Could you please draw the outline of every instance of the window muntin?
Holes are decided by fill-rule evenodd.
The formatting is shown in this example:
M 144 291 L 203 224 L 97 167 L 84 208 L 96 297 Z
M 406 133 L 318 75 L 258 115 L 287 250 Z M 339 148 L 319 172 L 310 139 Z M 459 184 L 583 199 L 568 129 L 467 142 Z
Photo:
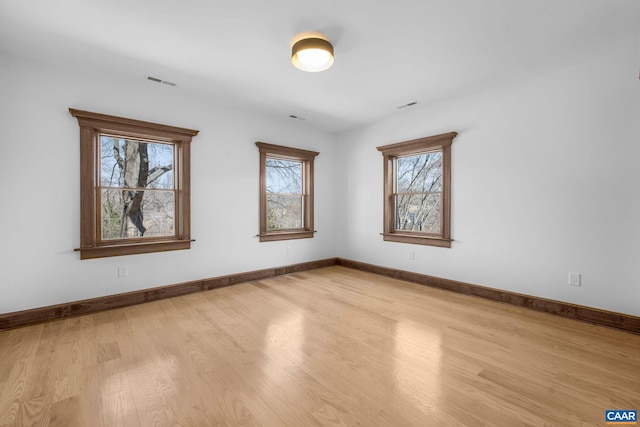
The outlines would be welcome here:
M 84 259 L 184 249 L 189 249 L 191 244 L 190 225 L 190 142 L 199 131 L 78 110 L 69 108 L 70 113 L 77 118 L 80 130 L 80 247 L 76 249 Z
M 389 241 L 445 247 L 451 247 L 450 228 L 450 182 L 451 144 L 457 133 L 450 133 L 378 147 L 384 158 L 384 192 L 383 239 Z
M 261 242 L 305 238 L 312 238 L 314 233 L 314 224 L 313 207 L 314 203 L 313 190 L 313 181 L 314 159 L 320 153 L 294 148 L 281 146 L 260 142 L 256 142 L 260 155 L 260 219 L 259 223 L 260 231 L 258 235 Z

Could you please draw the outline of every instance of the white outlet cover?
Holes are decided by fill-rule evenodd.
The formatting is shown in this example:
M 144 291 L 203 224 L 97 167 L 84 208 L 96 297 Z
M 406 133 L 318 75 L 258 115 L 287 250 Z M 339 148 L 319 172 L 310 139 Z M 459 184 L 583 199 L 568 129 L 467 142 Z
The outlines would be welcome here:
M 573 272 L 569 272 L 568 280 L 568 284 L 574 286 L 581 286 L 581 275 L 578 273 Z
M 119 266 L 118 267 L 118 277 L 124 277 L 128 276 L 128 266 L 126 265 L 121 265 Z

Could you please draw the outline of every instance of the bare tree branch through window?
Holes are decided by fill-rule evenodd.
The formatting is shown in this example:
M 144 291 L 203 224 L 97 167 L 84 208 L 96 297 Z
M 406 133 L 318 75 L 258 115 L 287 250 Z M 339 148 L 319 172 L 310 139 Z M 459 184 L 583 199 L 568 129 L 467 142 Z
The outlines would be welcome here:
M 136 237 L 169 236 L 174 234 L 175 202 L 173 170 L 174 156 L 173 145 L 120 138 L 101 134 L 101 159 L 102 233 L 103 239 L 118 239 Z
M 260 228 L 259 237 L 261 242 L 270 241 L 307 238 L 312 238 L 314 234 L 313 207 L 314 202 L 313 191 L 313 181 L 314 159 L 319 153 L 311 151 L 259 142 L 255 142 L 260 154 Z
M 77 118 L 80 130 L 80 246 L 74 249 L 80 253 L 80 259 L 88 259 L 189 249 L 192 241 L 190 227 L 190 199 L 191 141 L 200 131 L 69 108 L 71 115 Z
M 450 227 L 451 209 L 451 187 L 450 183 L 451 167 L 451 144 L 457 133 L 452 132 L 438 135 L 377 147 L 382 154 L 384 162 L 384 219 L 383 240 L 388 241 L 444 247 L 451 247 Z

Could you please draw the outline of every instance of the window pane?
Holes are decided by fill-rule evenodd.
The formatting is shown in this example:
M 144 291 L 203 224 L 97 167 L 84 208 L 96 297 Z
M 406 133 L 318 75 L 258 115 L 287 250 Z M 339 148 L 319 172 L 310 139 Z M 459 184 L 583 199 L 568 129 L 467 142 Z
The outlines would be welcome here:
M 101 135 L 100 139 L 101 167 L 101 186 L 106 187 L 130 187 L 168 189 L 174 189 L 173 159 L 174 161 L 173 145 L 167 144 L 139 141 Z
M 440 194 L 414 194 L 410 195 L 396 195 L 396 229 L 404 231 L 416 231 L 430 233 L 440 233 Z
M 266 160 L 266 193 L 302 194 L 302 162 L 268 158 Z
M 267 226 L 268 230 L 287 229 L 298 229 L 303 228 L 303 218 L 302 220 L 303 209 L 302 196 L 291 195 L 267 194 Z
M 438 192 L 442 190 L 442 151 L 437 151 L 413 156 L 401 157 L 397 159 L 397 168 L 396 187 L 398 193 L 407 192 L 413 193 L 424 192 Z
M 148 237 L 175 236 L 175 203 L 173 191 L 134 191 L 107 189 L 102 189 L 102 238 L 105 240 L 138 237 Z

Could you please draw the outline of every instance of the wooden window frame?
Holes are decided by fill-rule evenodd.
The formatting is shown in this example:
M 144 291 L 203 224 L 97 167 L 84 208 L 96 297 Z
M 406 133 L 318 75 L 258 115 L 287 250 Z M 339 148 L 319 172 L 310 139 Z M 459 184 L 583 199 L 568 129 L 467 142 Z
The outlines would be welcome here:
M 314 159 L 319 153 L 317 152 L 270 144 L 262 142 L 256 142 L 260 156 L 260 202 L 259 233 L 258 235 L 260 242 L 287 240 L 309 238 L 313 238 L 315 232 L 314 227 Z M 268 230 L 267 225 L 267 203 L 266 162 L 267 158 L 274 158 L 287 160 L 300 161 L 302 166 L 303 218 L 303 227 L 299 229 L 279 230 Z
M 452 240 L 450 235 L 451 223 L 451 145 L 457 134 L 456 132 L 442 134 L 383 146 L 376 147 L 383 154 L 384 170 L 384 189 L 383 240 L 388 241 L 450 248 Z M 441 224 L 440 233 L 434 234 L 423 232 L 396 230 L 396 225 L 394 197 L 395 185 L 395 162 L 398 157 L 416 155 L 435 151 L 442 151 L 442 195 L 440 217 Z
M 190 231 L 190 144 L 192 139 L 199 131 L 96 113 L 69 108 L 71 115 L 77 118 L 80 130 L 80 247 L 75 250 L 80 252 L 80 259 L 87 259 L 167 251 L 189 249 L 192 241 Z M 173 236 L 128 238 L 113 240 L 101 239 L 101 206 L 97 205 L 99 199 L 97 195 L 100 172 L 98 166 L 100 152 L 97 148 L 101 134 L 105 134 L 172 144 L 175 151 L 174 177 L 176 198 L 175 234 Z

